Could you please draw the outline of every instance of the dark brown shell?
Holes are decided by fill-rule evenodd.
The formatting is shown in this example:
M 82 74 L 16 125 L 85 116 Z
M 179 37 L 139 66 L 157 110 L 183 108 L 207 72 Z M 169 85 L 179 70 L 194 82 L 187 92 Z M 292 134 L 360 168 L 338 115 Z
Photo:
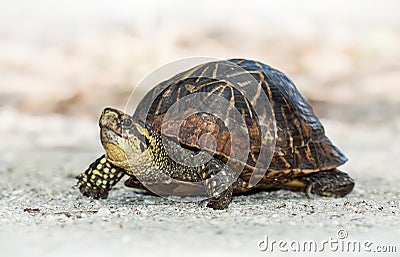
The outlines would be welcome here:
M 215 155 L 225 161 L 229 158 L 231 144 L 229 131 L 223 121 L 212 115 L 205 113 L 191 114 L 182 124 L 169 120 L 166 124 L 163 120 L 166 114 L 173 104 L 186 96 L 200 92 L 221 96 L 233 104 L 232 109 L 238 110 L 243 118 L 247 127 L 250 140 L 250 150 L 246 165 L 246 170 L 252 171 L 258 158 L 261 144 L 259 121 L 262 117 L 256 113 L 247 99 L 227 82 L 219 80 L 216 69 L 221 69 L 222 62 L 210 62 L 179 74 L 157 85 L 142 101 L 134 114 L 160 132 L 163 125 L 163 133 L 169 136 L 169 131 L 179 131 L 179 136 L 173 138 L 184 147 L 196 150 L 200 149 L 200 143 L 199 139 L 203 134 L 208 133 L 215 137 L 217 145 Z M 227 60 L 232 64 L 238 65 L 254 78 L 269 99 L 272 110 L 272 114 L 276 121 L 276 144 L 268 174 L 284 173 L 289 176 L 330 169 L 341 165 L 348 160 L 341 151 L 333 145 L 325 135 L 324 129 L 307 100 L 300 94 L 291 80 L 283 73 L 267 65 L 255 61 L 239 59 Z M 239 80 L 247 77 L 242 74 L 232 74 Z M 234 143 L 241 143 L 242 138 L 236 138 L 232 136 Z M 248 173 L 244 172 L 241 177 L 248 179 Z M 218 70 L 218 74 L 224 75 L 224 71 Z M 246 81 L 241 81 L 240 85 L 246 85 Z M 190 114 L 190 106 L 185 110 Z M 218 103 L 213 107 L 218 108 Z

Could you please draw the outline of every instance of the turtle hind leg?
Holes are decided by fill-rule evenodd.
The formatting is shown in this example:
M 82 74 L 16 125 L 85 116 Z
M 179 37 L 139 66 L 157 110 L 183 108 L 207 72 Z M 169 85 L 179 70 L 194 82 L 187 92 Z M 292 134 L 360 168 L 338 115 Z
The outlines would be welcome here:
M 103 155 L 96 160 L 87 168 L 85 172 L 84 172 L 75 178 L 78 179 L 78 183 L 77 183 L 82 194 L 85 196 L 91 197 L 95 199 L 104 199 L 108 197 L 108 193 L 112 188 L 125 174 L 124 170 L 115 166 L 106 159 L 105 155 Z
M 354 186 L 354 181 L 348 174 L 336 169 L 322 171 L 314 173 L 301 177 L 301 180 L 305 181 L 307 185 L 306 188 L 306 193 L 309 198 L 313 198 L 312 193 L 324 196 L 333 197 L 342 197 L 349 193 L 353 190 Z

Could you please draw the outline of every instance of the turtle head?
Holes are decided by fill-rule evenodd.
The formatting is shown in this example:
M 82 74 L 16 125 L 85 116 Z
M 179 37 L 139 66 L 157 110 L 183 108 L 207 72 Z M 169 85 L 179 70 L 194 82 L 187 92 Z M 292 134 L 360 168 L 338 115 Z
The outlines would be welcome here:
M 107 159 L 112 163 L 117 166 L 128 170 L 132 165 L 136 164 L 140 165 L 140 160 L 144 159 L 147 149 L 147 141 L 149 136 L 149 132 L 144 123 L 135 119 L 131 116 L 119 110 L 111 108 L 105 108 L 102 113 L 99 121 L 101 142 L 106 152 Z

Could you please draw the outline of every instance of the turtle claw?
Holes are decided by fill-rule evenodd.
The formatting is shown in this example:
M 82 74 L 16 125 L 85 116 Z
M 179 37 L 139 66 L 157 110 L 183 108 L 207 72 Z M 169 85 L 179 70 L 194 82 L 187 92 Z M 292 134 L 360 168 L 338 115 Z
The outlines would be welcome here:
M 90 198 L 97 199 L 105 199 L 108 197 L 109 191 L 100 187 L 91 187 L 84 184 L 78 184 L 80 192 L 85 196 Z

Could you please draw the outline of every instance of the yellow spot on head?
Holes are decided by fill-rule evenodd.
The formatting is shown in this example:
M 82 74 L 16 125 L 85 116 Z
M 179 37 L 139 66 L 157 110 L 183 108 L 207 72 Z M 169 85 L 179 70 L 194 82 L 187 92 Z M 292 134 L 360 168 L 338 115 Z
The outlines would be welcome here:
M 102 158 L 100 161 L 101 164 L 104 164 L 106 162 L 106 158 Z
M 99 164 L 95 167 L 99 170 L 103 169 L 102 168 L 102 165 L 100 164 Z

